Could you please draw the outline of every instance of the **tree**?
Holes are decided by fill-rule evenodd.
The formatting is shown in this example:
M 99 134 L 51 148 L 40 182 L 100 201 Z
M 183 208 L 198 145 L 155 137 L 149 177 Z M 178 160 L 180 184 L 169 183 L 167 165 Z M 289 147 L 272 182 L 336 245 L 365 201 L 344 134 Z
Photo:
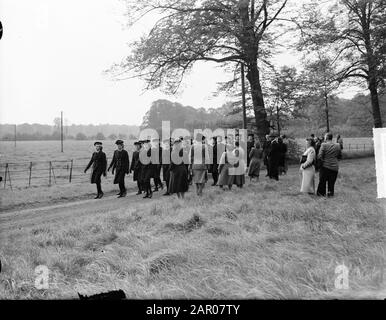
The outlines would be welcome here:
M 95 137 L 96 140 L 105 140 L 105 137 L 103 133 L 102 132 L 98 132 Z
M 385 85 L 384 81 L 386 74 L 385 64 L 386 60 L 386 0 L 341 0 L 323 11 L 320 7 L 318 2 L 314 2 L 310 9 L 305 12 L 306 19 L 302 22 L 303 28 L 302 33 L 305 40 L 310 46 L 318 45 L 324 45 L 335 51 L 335 58 L 339 64 L 339 76 L 342 81 L 355 80 L 362 85 L 365 83 L 370 93 L 374 126 L 377 128 L 382 126 L 382 120 L 379 103 L 378 90 Z
M 109 140 L 116 140 L 117 139 L 117 135 L 113 134 L 110 134 L 108 137 Z
M 133 51 L 123 62 L 112 67 L 110 71 L 117 77 L 131 73 L 145 80 L 148 89 L 161 88 L 170 93 L 176 93 L 185 74 L 190 71 L 195 62 L 206 61 L 218 63 L 224 66 L 244 64 L 247 70 L 246 75 L 250 85 L 256 125 L 259 137 L 264 141 L 265 135 L 269 132 L 269 128 L 261 84 L 259 63 L 264 63 L 269 54 L 272 38 L 270 33 L 272 26 L 287 5 L 287 0 L 262 0 L 258 2 L 254 0 L 161 0 L 139 1 L 127 0 L 130 17 L 134 20 L 150 12 L 159 12 L 163 17 L 157 21 L 148 35 L 135 42 L 132 47 Z
M 328 53 L 328 51 L 320 48 L 312 52 L 313 58 L 306 60 L 305 58 L 304 71 L 302 75 L 305 98 L 313 104 L 317 104 L 318 108 L 323 110 L 325 115 L 326 129 L 328 133 L 330 130 L 330 102 L 337 89 L 339 88 L 340 82 L 339 74 L 337 72 L 335 62 Z
M 83 133 L 80 132 L 76 134 L 75 139 L 78 140 L 87 140 L 87 136 Z
M 278 72 L 274 70 L 274 74 L 269 82 L 267 90 L 269 93 L 267 98 L 271 121 L 276 124 L 277 132 L 280 136 L 283 123 L 285 120 L 297 115 L 298 112 L 301 107 L 301 98 L 300 96 L 301 82 L 298 76 L 296 68 L 293 67 L 283 66 Z

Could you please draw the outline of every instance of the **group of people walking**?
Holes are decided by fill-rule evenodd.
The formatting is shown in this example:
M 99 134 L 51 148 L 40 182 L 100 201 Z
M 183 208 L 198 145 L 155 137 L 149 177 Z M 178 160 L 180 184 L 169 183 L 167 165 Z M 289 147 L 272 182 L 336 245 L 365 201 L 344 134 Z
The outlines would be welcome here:
M 101 176 L 111 169 L 114 176 L 114 183 L 119 185 L 118 197 L 125 197 L 127 193 L 125 185 L 125 178 L 127 174 L 133 173 L 133 179 L 137 184 L 137 195 L 145 194 L 143 198 L 152 198 L 153 192 L 166 188 L 165 196 L 177 194 L 178 198 L 183 198 L 190 185 L 195 185 L 196 195 L 201 196 L 208 179 L 208 173 L 211 173 L 213 181 L 212 186 L 218 186 L 221 190 L 225 187 L 230 190 L 235 185 L 241 189 L 245 183 L 245 173 L 249 175 L 250 181 L 259 180 L 261 164 L 264 163 L 267 169 L 267 175 L 270 179 L 279 180 L 279 176 L 287 173 L 287 155 L 288 149 L 285 136 L 268 135 L 262 146 L 259 141 L 255 141 L 253 134 L 248 135 L 246 163 L 244 151 L 240 146 L 239 136 L 236 134 L 234 142 L 226 137 L 223 142 L 220 137 L 212 137 L 209 143 L 203 134 L 198 134 L 195 138 L 195 142 L 189 137 L 165 140 L 161 143 L 159 139 L 138 141 L 134 143 L 135 150 L 130 161 L 128 152 L 124 148 L 124 143 L 121 139 L 116 141 L 117 148 L 114 152 L 111 163 L 107 168 L 107 157 L 103 150 L 102 142 L 94 142 L 95 150 L 84 172 L 92 166 L 91 183 L 96 183 L 97 191 L 96 199 L 102 199 Z M 307 148 L 302 157 L 301 164 L 302 179 L 301 192 L 315 193 L 315 172 L 320 171 L 320 179 L 317 194 L 326 195 L 325 186 L 328 182 L 328 195 L 332 197 L 338 168 L 337 160 L 341 154 L 341 144 L 332 144 L 332 134 L 328 133 L 325 137 L 326 141 L 322 142 L 314 137 L 307 138 Z M 153 180 L 154 190 L 150 181 Z

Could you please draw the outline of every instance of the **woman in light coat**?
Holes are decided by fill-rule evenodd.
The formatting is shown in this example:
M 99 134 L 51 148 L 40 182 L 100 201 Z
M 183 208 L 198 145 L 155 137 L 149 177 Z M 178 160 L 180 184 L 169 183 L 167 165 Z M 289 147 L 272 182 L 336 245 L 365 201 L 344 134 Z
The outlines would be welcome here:
M 307 138 L 307 146 L 306 150 L 303 154 L 300 168 L 300 172 L 302 175 L 302 180 L 300 192 L 305 193 L 311 194 L 315 194 L 315 166 L 316 158 L 315 145 L 315 141 L 311 138 Z
M 222 153 L 219 163 L 218 169 L 219 173 L 219 178 L 217 184 L 222 190 L 224 186 L 228 186 L 228 187 L 230 191 L 234 182 L 234 175 L 230 175 L 229 173 L 229 169 L 234 167 L 234 166 L 237 161 L 237 160 L 233 152 L 233 146 L 229 145 L 226 151 Z
M 236 143 L 236 147 L 233 152 L 234 155 L 236 159 L 236 162 L 233 167 L 234 167 L 233 173 L 234 175 L 234 179 L 233 184 L 236 184 L 240 189 L 245 183 L 246 161 L 245 163 L 244 158 L 245 154 L 243 149 L 239 147 L 239 143 L 237 141 Z

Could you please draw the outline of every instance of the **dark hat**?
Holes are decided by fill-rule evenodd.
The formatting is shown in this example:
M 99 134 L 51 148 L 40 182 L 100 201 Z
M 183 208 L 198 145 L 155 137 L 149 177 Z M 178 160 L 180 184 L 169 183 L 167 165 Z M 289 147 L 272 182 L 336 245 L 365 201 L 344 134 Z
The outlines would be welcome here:
M 135 142 L 134 143 L 135 147 L 137 145 L 141 145 L 141 142 L 139 141 Z
M 99 145 L 103 145 L 101 144 L 103 143 L 98 141 L 94 143 L 94 146 Z
M 116 140 L 115 144 L 118 145 L 120 145 L 124 144 L 123 140 L 117 139 L 119 140 Z
M 178 138 L 179 139 L 175 139 L 173 143 L 174 144 L 181 143 L 182 141 L 182 140 Z

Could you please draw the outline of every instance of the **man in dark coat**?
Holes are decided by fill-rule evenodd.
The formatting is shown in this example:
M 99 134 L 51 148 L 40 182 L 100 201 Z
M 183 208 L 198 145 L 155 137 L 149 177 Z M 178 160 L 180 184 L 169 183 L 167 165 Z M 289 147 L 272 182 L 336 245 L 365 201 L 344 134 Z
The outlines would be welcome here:
M 159 139 L 153 139 L 152 142 L 151 155 L 153 168 L 154 176 L 153 178 L 155 187 L 154 192 L 158 191 L 159 186 L 162 190 L 163 188 L 163 184 L 161 180 L 160 175 L 162 164 L 162 148 L 161 148 Z
M 278 181 L 279 179 L 279 167 L 281 155 L 281 151 L 279 143 L 277 138 L 273 139 L 270 145 L 270 147 L 268 155 L 269 171 L 269 175 L 270 179 L 274 179 Z
M 219 145 L 217 142 L 217 137 L 213 136 L 215 137 L 212 137 L 213 143 L 211 147 L 210 145 L 209 151 L 212 162 L 209 167 L 209 172 L 212 174 L 213 182 L 212 186 L 216 186 L 218 181 L 218 174 L 219 176 L 218 168 L 219 160 L 221 156 L 222 153 L 220 147 L 221 149 L 222 144 Z M 217 155 L 219 154 L 218 149 L 220 149 L 220 157 Z
M 279 175 L 281 175 L 286 172 L 285 169 L 285 165 L 287 150 L 288 149 L 286 144 L 283 142 L 283 138 L 282 137 L 278 137 L 277 141 L 278 143 L 280 156 L 279 157 L 279 161 L 278 165 Z
M 162 154 L 162 163 L 163 181 L 165 181 L 167 191 L 162 195 L 166 196 L 170 195 L 169 189 L 170 175 L 170 165 L 171 145 L 171 140 L 167 139 L 163 141 Z
M 153 192 L 151 188 L 151 184 L 150 180 L 155 177 L 155 167 L 151 161 L 151 150 L 150 140 L 145 140 L 144 143 L 144 147 L 142 151 L 140 152 L 143 152 L 143 156 L 147 158 L 149 160 L 146 162 L 142 162 L 140 156 L 140 160 L 142 164 L 142 172 L 141 172 L 143 184 L 144 191 L 146 192 L 145 196 L 142 198 L 152 198 L 152 194 Z
M 141 147 L 141 143 L 139 142 L 135 142 L 134 145 L 136 149 L 133 153 L 132 158 L 130 169 L 130 173 L 133 172 L 133 181 L 136 181 L 137 183 L 138 190 L 137 195 L 138 195 L 142 193 L 141 176 L 141 164 L 139 160 L 139 154 Z
M 106 154 L 102 151 L 103 147 L 101 142 L 95 142 L 94 145 L 96 150 L 92 155 L 91 159 L 84 171 L 85 174 L 92 164 L 91 184 L 95 183 L 97 187 L 97 195 L 94 199 L 98 199 L 102 198 L 103 194 L 101 186 L 101 177 L 102 173 L 105 177 L 106 176 L 106 172 L 107 162 Z
M 270 151 L 271 147 L 271 137 L 268 135 L 266 135 L 266 140 L 263 144 L 263 157 L 264 165 L 266 166 L 267 172 L 266 176 L 270 177 L 269 156 Z
M 249 134 L 248 136 L 247 145 L 247 165 L 249 168 L 250 159 L 249 155 L 251 150 L 254 146 L 255 145 L 254 136 L 253 134 Z
M 117 140 L 115 144 L 116 144 L 118 149 L 114 151 L 113 158 L 108 169 L 108 172 L 112 167 L 112 173 L 113 175 L 115 170 L 114 184 L 119 184 L 120 192 L 117 194 L 118 198 L 125 197 L 127 192 L 126 190 L 125 183 L 124 179 L 126 174 L 129 174 L 130 165 L 128 152 L 124 148 L 124 142 L 121 140 Z

